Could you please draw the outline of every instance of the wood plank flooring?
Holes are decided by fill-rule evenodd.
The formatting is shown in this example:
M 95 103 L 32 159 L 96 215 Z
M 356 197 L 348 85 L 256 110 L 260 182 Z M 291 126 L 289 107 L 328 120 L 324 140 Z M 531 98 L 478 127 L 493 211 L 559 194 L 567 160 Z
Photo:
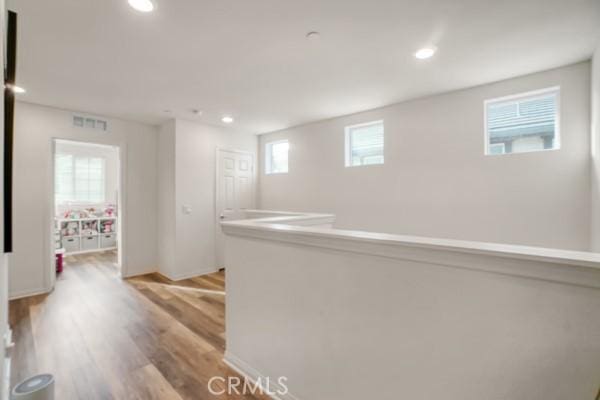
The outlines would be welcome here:
M 12 385 L 35 373 L 48 372 L 54 374 L 56 381 L 56 398 L 61 400 L 74 399 L 177 399 L 267 399 L 267 396 L 235 395 L 213 396 L 208 389 L 208 382 L 212 376 L 239 376 L 222 362 L 224 349 L 225 285 L 223 272 L 173 283 L 157 273 L 125 280 L 119 279 L 115 252 L 67 257 L 64 272 L 58 277 L 55 290 L 50 294 L 15 300 L 10 303 L 10 320 L 16 344 L 13 354 L 12 373 Z

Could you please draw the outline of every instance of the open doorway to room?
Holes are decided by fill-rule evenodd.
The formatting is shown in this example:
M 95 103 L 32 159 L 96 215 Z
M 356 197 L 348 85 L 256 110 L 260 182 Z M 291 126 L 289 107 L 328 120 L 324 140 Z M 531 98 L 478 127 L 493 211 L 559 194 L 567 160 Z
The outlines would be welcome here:
M 51 271 L 53 287 L 57 279 L 66 278 L 72 274 L 86 274 L 82 269 L 88 267 L 96 267 L 111 275 L 121 275 L 120 250 L 121 212 L 121 164 L 119 147 L 109 145 L 58 139 L 54 139 L 53 147 L 54 172 L 53 177 L 53 217 L 52 221 L 53 243 L 53 263 L 56 267 L 56 275 Z

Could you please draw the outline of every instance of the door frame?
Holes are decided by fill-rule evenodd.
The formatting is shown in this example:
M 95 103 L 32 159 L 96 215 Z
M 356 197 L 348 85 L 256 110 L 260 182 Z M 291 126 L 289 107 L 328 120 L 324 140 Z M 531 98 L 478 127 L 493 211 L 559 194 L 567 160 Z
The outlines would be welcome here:
M 220 164 L 220 158 L 219 156 L 222 151 L 251 156 L 252 162 L 252 196 L 254 208 L 257 204 L 256 191 L 257 174 L 256 159 L 256 154 L 251 151 L 235 149 L 217 146 L 215 152 L 215 200 L 214 204 L 215 230 L 215 260 L 218 259 L 219 249 L 219 232 L 220 224 L 219 201 L 221 187 L 220 182 L 220 175 L 221 171 Z M 219 268 L 223 268 L 222 266 L 218 266 Z
M 126 254 L 126 249 L 127 215 L 125 208 L 127 196 L 126 190 L 127 184 L 127 157 L 126 144 L 107 141 L 97 141 L 78 138 L 60 137 L 50 137 L 50 148 L 51 154 L 49 158 L 48 177 L 49 186 L 47 188 L 48 197 L 45 222 L 48 229 L 46 236 L 45 245 L 48 263 L 46 267 L 45 281 L 44 283 L 48 293 L 54 289 L 56 280 L 55 253 L 54 231 L 56 207 L 55 206 L 55 162 L 56 140 L 80 143 L 116 147 L 119 161 L 118 172 L 117 225 L 117 253 L 118 257 L 117 264 L 119 267 L 119 276 L 125 279 L 128 275 L 128 266 Z

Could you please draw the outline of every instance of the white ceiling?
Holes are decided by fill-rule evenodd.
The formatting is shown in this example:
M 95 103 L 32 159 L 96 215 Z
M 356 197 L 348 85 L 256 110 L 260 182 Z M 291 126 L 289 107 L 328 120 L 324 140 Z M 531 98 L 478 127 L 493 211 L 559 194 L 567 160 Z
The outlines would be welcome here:
M 235 126 L 257 134 L 318 120 L 378 107 L 403 100 L 480 84 L 564 65 L 589 58 L 600 34 L 600 0 L 183 0 L 156 0 L 158 10 L 147 15 L 130 9 L 126 0 L 8 0 L 9 8 L 19 12 L 19 49 L 18 82 L 28 90 L 21 100 L 157 124 L 174 116 L 217 124 L 224 113 L 236 117 Z M 418 47 L 435 44 L 440 50 L 431 60 L 417 61 L 412 55 Z M 304 35 L 313 29 L 321 32 L 320 40 L 307 40 Z M 203 109 L 203 116 L 192 116 L 190 109 Z

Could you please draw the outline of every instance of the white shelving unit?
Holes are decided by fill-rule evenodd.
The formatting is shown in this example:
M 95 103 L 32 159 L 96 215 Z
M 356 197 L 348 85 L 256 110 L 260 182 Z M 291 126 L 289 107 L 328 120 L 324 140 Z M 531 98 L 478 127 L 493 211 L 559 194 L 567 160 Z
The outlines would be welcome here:
M 64 219 L 56 219 L 56 225 L 60 233 L 62 245 L 67 255 L 112 250 L 117 248 L 117 217 L 92 217 L 94 218 Z M 104 224 L 112 224 L 111 232 L 104 232 Z M 73 232 L 70 233 L 64 231 L 72 226 Z

